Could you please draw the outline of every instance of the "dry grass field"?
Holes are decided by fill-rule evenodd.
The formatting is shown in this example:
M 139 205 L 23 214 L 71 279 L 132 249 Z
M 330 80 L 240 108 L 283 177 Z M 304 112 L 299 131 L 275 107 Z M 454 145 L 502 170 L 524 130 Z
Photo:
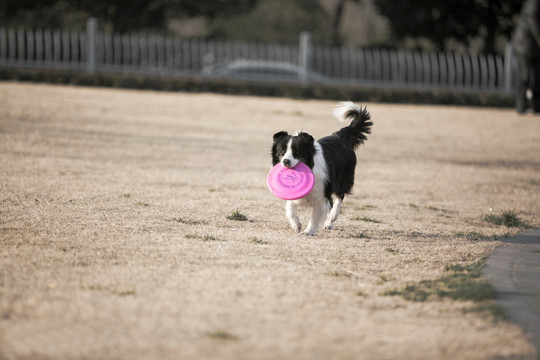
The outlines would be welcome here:
M 519 116 L 512 110 L 406 105 L 366 104 L 374 122 L 373 133 L 359 150 L 354 194 L 346 198 L 334 231 L 322 231 L 311 237 L 292 232 L 284 216 L 284 202 L 272 196 L 265 185 L 272 135 L 279 130 L 305 130 L 319 138 L 341 127 L 330 114 L 336 102 L 118 90 L 0 82 L 0 359 L 537 359 L 537 355 L 520 328 L 507 321 L 494 304 L 489 285 L 478 277 L 477 270 L 503 237 L 523 230 L 494 224 L 484 217 L 511 211 L 528 226 L 540 227 L 540 116 Z M 235 211 L 247 217 L 247 221 L 228 219 Z M 307 211 L 300 211 L 300 218 L 306 223 Z

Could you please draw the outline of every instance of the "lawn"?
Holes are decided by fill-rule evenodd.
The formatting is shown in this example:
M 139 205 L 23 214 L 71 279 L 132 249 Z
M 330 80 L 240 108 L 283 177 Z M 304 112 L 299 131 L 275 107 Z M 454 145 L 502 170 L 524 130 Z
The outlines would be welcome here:
M 0 87 L 0 359 L 484 359 L 503 358 L 538 359 L 520 328 L 509 322 L 493 301 L 493 290 L 481 277 L 481 265 L 503 238 L 540 224 L 540 116 L 518 116 L 513 110 L 434 106 L 366 104 L 374 122 L 372 134 L 359 151 L 354 193 L 346 198 L 334 230 L 322 231 L 311 237 L 292 232 L 284 215 L 284 202 L 271 195 L 265 183 L 269 169 L 272 134 L 281 130 L 309 132 L 318 139 L 342 127 L 330 114 L 336 102 L 253 97 L 118 90 L 3 82 Z M 307 225 L 308 211 L 300 209 L 300 219 Z M 478 289 L 480 296 L 462 295 Z

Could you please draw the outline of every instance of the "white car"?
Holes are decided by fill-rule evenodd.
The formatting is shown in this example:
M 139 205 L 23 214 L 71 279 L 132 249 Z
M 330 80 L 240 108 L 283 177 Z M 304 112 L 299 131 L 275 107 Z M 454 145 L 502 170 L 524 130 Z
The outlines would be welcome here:
M 304 69 L 294 64 L 286 62 L 270 61 L 237 60 L 221 67 L 215 67 L 203 70 L 203 76 L 222 78 L 229 78 L 247 80 L 274 81 L 303 82 L 301 81 L 318 82 L 327 82 L 324 76 L 311 72 L 306 73 Z

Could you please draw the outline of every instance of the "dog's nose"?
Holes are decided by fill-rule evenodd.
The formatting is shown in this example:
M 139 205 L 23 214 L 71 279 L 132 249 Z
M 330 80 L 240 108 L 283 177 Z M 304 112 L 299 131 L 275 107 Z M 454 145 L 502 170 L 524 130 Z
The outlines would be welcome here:
M 290 166 L 291 163 L 289 159 L 283 159 L 283 165 L 287 167 Z

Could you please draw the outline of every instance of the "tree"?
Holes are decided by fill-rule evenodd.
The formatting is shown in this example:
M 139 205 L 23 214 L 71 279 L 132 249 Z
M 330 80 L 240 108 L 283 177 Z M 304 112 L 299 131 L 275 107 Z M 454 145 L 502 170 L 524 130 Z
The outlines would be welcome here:
M 248 13 L 227 17 L 217 16 L 209 25 L 209 32 L 211 37 L 217 39 L 225 38 L 246 41 L 259 41 L 297 44 L 299 33 L 303 31 L 308 31 L 312 33 L 314 43 L 331 44 L 331 22 L 327 12 L 320 4 L 319 0 L 260 0 L 256 7 Z
M 485 45 L 483 50 L 487 53 L 496 53 L 496 42 L 498 36 L 504 36 L 509 39 L 515 27 L 514 16 L 519 14 L 523 1 L 519 0 L 481 0 L 480 14 L 484 17 L 482 17 L 484 29 L 483 28 L 484 41 Z
M 429 39 L 437 46 L 438 50 L 446 50 L 447 39 L 453 39 L 468 46 L 472 38 L 480 38 L 484 40 L 484 51 L 490 53 L 495 52 L 495 45 L 497 37 L 502 35 L 509 37 L 513 27 L 512 16 L 518 14 L 521 6 L 521 0 L 457 0 L 450 1 L 446 0 L 403 0 L 398 2 L 391 0 L 373 0 L 379 12 L 389 20 L 389 24 L 393 37 L 399 40 L 409 37 L 417 38 L 421 37 Z
M 218 15 L 223 16 L 240 13 L 251 10 L 259 0 L 122 0 L 44 0 L 37 1 L 29 0 L 1 0 L 0 5 L 0 20 L 4 25 L 52 28 L 78 25 L 83 28 L 84 24 L 81 20 L 90 17 L 96 17 L 112 31 L 123 32 L 145 29 L 165 30 L 167 18 L 175 16 L 185 17 L 198 16 L 212 18 Z
M 339 34 L 339 30 L 341 23 L 343 12 L 344 6 L 346 1 L 350 1 L 355 3 L 359 3 L 360 0 L 338 0 L 334 14 L 332 24 L 332 41 L 333 45 L 337 46 L 341 45 L 341 39 Z

